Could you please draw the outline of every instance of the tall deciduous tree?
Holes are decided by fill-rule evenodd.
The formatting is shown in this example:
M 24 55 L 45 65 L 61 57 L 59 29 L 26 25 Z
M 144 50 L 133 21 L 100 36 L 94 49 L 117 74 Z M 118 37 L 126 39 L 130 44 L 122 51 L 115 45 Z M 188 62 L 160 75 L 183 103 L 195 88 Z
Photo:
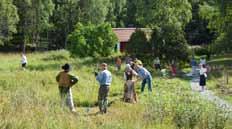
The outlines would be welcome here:
M 110 23 L 112 26 L 113 27 L 124 27 L 124 20 L 126 12 L 126 0 L 110 0 L 108 12 L 106 19 L 106 21 Z
M 39 42 L 41 33 L 45 31 L 49 28 L 50 28 L 49 17 L 50 15 L 51 17 L 54 6 L 52 1 L 50 0 L 14 0 L 14 2 L 18 9 L 20 20 L 19 24 L 18 25 L 18 34 L 22 37 L 23 37 L 21 42 L 23 47 L 23 52 L 25 48 L 25 44 L 32 44 L 36 46 L 38 46 L 40 41 Z
M 13 6 L 12 0 L 1 0 L 0 3 L 0 45 L 4 43 L 5 42 L 9 41 L 10 38 L 11 40 L 12 33 L 15 33 L 17 31 L 16 26 L 17 23 L 19 19 L 18 17 L 17 10 L 15 6 L 14 4 Z
M 168 24 L 174 24 L 179 27 L 184 28 L 184 27 L 190 20 L 192 16 L 191 9 L 191 3 L 187 0 L 127 0 L 126 5 L 127 10 L 126 15 L 126 19 L 124 20 L 126 25 L 127 26 L 146 27 L 150 26 L 151 27 L 156 26 L 160 26 Z
M 205 0 L 204 4 L 200 6 L 200 13 L 202 18 L 205 19 L 209 21 L 208 28 L 217 32 L 218 36 L 213 46 L 213 50 L 219 52 L 232 52 L 232 30 L 231 32 L 232 26 L 232 1 L 224 0 Z
M 110 2 L 110 0 L 80 0 L 80 4 L 79 7 L 80 5 L 81 15 L 82 13 L 81 17 L 81 21 L 82 23 L 86 23 L 91 22 L 93 24 L 99 24 L 103 23 L 106 19 L 107 13 L 108 13 L 108 9 Z
M 77 22 L 81 20 L 80 11 L 79 0 L 53 0 L 55 7 L 51 20 L 53 24 L 53 28 L 50 34 L 51 39 L 50 47 L 61 48 L 66 48 L 67 46 L 67 40 L 68 34 L 74 30 L 74 27 Z

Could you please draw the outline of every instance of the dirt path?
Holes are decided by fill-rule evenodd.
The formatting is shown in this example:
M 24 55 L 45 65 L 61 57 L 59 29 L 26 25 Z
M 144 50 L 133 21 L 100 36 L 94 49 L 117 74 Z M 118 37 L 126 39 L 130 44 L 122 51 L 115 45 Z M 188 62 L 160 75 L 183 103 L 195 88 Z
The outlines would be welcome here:
M 206 90 L 202 92 L 200 92 L 199 81 L 199 74 L 197 72 L 197 68 L 196 71 L 193 72 L 196 74 L 191 75 L 192 78 L 190 82 L 190 85 L 193 91 L 198 91 L 202 97 L 204 99 L 205 99 L 214 103 L 219 107 L 224 109 L 228 111 L 232 114 L 232 104 L 226 101 L 215 95 L 212 91 L 208 90 Z M 207 86 L 206 87 L 207 89 Z

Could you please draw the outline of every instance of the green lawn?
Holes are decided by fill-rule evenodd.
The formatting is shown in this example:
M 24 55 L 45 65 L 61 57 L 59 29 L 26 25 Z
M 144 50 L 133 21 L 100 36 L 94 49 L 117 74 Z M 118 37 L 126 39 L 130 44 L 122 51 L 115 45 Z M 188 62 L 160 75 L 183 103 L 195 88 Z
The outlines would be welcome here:
M 153 76 L 153 93 L 147 93 L 147 87 L 144 94 L 140 94 L 140 81 L 136 84 L 139 100 L 138 104 L 130 104 L 122 102 L 123 90 L 123 71 L 117 72 L 114 66 L 112 57 L 95 59 L 91 58 L 70 58 L 68 52 L 64 51 L 51 51 L 53 52 L 37 53 L 28 54 L 27 56 L 29 63 L 28 69 L 24 72 L 20 67 L 20 54 L 0 54 L 1 63 L 0 68 L 0 129 L 78 129 L 151 129 L 173 129 L 178 128 L 186 129 L 190 128 L 199 129 L 228 129 L 232 128 L 232 120 L 226 117 L 226 112 L 215 107 L 214 104 L 204 101 L 197 92 L 192 92 L 189 86 L 189 80 L 184 78 L 164 78 L 157 76 Z M 60 108 L 60 100 L 57 85 L 55 81 L 55 77 L 60 70 L 60 66 L 67 62 L 72 64 L 72 72 L 78 76 L 80 81 L 74 86 L 72 90 L 74 97 L 74 102 L 77 109 L 77 113 L 72 113 L 67 109 Z M 109 68 L 113 76 L 113 80 L 110 92 L 110 98 L 109 113 L 105 115 L 97 114 L 98 110 L 96 105 L 97 99 L 98 84 L 95 79 L 93 72 L 97 64 L 103 62 L 109 63 Z

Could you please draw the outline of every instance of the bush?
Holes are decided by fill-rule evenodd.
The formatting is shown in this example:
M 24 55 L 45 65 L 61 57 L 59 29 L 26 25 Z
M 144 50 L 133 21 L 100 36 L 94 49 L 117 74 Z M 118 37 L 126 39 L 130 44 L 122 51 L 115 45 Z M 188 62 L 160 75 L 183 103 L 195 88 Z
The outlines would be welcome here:
M 193 48 L 194 54 L 198 56 L 209 55 L 210 53 L 209 48 L 207 47 L 202 47 L 198 48 Z
M 131 36 L 127 46 L 126 47 L 126 52 L 132 55 L 134 55 L 138 56 L 146 54 L 146 53 L 150 53 L 151 51 L 151 45 L 147 40 L 145 32 L 144 32 L 141 30 L 136 30 Z
M 111 54 L 115 45 L 117 42 L 117 38 L 112 29 L 110 25 L 108 24 L 92 25 L 94 24 L 83 25 L 80 23 L 79 22 L 76 26 L 74 31 L 69 35 L 68 42 L 68 49 L 70 52 L 72 56 L 77 56 L 81 57 L 94 56 L 94 57 L 99 56 L 107 56 Z

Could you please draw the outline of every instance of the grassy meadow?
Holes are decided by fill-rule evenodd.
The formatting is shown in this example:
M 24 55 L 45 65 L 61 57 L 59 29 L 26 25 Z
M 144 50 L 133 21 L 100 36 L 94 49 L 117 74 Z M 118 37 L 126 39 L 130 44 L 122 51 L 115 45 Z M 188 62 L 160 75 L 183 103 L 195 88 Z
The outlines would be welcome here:
M 95 59 L 91 58 L 70 58 L 68 51 L 53 51 L 49 52 L 27 54 L 29 64 L 27 70 L 23 71 L 20 66 L 21 54 L 0 54 L 0 129 L 232 129 L 232 119 L 228 116 L 228 112 L 220 109 L 213 104 L 202 99 L 197 92 L 192 92 L 189 85 L 189 78 L 163 78 L 154 73 L 153 78 L 153 93 L 148 93 L 147 86 L 144 94 L 140 94 L 140 81 L 136 84 L 139 101 L 137 104 L 130 104 L 122 102 L 124 80 L 123 79 L 123 69 L 119 72 L 115 70 L 113 57 Z M 55 77 L 60 70 L 60 66 L 67 62 L 72 65 L 72 73 L 79 77 L 79 81 L 72 89 L 74 102 L 78 113 L 71 113 L 68 108 L 62 108 L 60 105 L 60 98 Z M 104 115 L 98 114 L 97 99 L 98 85 L 93 73 L 97 65 L 103 61 L 109 63 L 109 69 L 112 73 L 113 77 L 113 81 L 111 86 L 109 100 L 110 104 L 108 113 Z

